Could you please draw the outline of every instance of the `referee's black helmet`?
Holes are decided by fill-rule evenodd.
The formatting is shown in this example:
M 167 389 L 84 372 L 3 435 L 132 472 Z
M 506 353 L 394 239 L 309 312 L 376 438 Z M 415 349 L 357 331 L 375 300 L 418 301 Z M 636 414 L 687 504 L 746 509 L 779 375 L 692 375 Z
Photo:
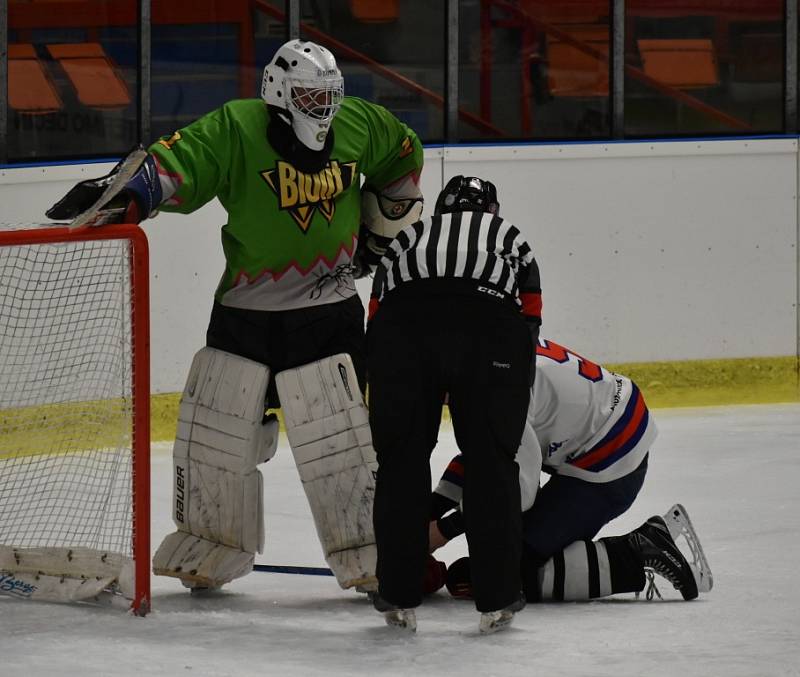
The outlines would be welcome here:
M 459 175 L 451 178 L 438 196 L 434 209 L 434 214 L 439 214 L 463 211 L 476 211 L 497 214 L 500 210 L 495 186 L 489 181 L 475 177 L 467 177 Z

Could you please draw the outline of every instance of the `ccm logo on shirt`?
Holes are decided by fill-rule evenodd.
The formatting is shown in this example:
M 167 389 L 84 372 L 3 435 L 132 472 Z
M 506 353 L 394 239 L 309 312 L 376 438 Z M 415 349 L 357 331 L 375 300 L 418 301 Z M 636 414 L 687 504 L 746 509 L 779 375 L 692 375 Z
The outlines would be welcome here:
M 496 290 L 482 286 L 478 286 L 477 289 L 480 292 L 499 298 L 505 298 L 505 294 Z

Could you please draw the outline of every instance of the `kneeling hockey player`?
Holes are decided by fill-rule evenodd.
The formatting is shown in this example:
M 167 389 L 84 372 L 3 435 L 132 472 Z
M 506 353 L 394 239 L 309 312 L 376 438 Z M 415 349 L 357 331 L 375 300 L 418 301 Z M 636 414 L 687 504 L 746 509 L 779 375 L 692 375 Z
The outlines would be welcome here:
M 532 394 L 525 431 L 518 456 L 523 512 L 522 584 L 528 600 L 585 600 L 618 593 L 643 591 L 649 577 L 648 598 L 657 593 L 651 573 L 662 575 L 688 600 L 712 588 L 711 571 L 684 507 L 675 504 L 664 516 L 654 516 L 629 534 L 592 540 L 602 527 L 630 508 L 644 481 L 650 447 L 656 436 L 656 428 L 637 386 L 628 378 L 611 372 L 550 340 L 540 339 L 537 348 L 537 375 Z M 429 540 L 432 551 L 463 532 L 460 506 L 464 476 L 469 474 L 469 460 L 459 455 L 450 462 L 433 494 Z M 470 559 L 462 557 L 447 569 L 447 587 L 455 597 L 471 597 Z M 675 541 L 683 535 L 692 557 L 689 562 Z M 538 490 L 541 469 L 552 477 Z

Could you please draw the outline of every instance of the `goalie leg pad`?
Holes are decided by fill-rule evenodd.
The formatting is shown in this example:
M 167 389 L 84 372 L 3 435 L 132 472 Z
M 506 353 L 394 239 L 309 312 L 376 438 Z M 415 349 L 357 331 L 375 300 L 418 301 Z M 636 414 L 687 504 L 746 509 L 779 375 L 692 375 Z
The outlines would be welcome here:
M 309 504 L 325 557 L 342 588 L 356 587 L 365 590 L 376 589 L 375 569 L 376 555 L 372 516 L 377 462 L 372 442 L 367 409 L 361 396 L 351 358 L 346 354 L 340 354 L 294 369 L 282 371 L 276 377 L 277 389 L 282 405 L 287 434 Z
M 159 547 L 154 558 L 154 573 L 158 575 L 172 576 L 180 579 L 189 587 L 216 588 L 248 573 L 253 569 L 254 554 L 207 540 L 178 530 L 167 536 Z
M 278 427 L 276 418 L 264 419 L 266 391 L 271 372 L 267 366 L 220 350 L 206 347 L 196 353 L 180 404 L 176 445 L 181 448 L 193 459 L 233 471 L 246 473 L 272 457 L 277 449 Z
M 270 371 L 266 366 L 226 352 L 206 347 L 196 353 L 180 404 L 178 428 L 174 449 L 174 488 L 173 519 L 179 530 L 166 538 L 153 559 L 154 573 L 175 576 L 189 583 L 205 584 L 213 580 L 215 587 L 247 573 L 252 568 L 253 554 L 263 550 L 264 539 L 262 479 L 256 466 L 270 459 L 278 447 L 278 423 L 274 416 L 264 418 L 265 400 Z M 190 535 L 193 539 L 183 540 L 184 535 Z
M 264 541 L 262 474 L 255 469 L 245 475 L 218 468 L 192 459 L 182 459 L 176 456 L 174 460 L 176 473 L 181 472 L 188 477 L 188 489 L 183 516 L 184 523 L 178 529 L 213 542 L 254 553 L 263 551 Z M 176 506 L 176 519 L 179 514 Z

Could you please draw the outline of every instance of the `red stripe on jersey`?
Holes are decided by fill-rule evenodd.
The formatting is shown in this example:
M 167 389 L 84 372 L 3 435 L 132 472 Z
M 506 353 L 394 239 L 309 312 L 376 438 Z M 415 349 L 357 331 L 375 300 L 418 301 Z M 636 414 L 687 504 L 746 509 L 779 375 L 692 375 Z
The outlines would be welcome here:
M 638 428 L 646 411 L 644 400 L 640 392 L 637 392 L 637 398 L 633 414 L 630 420 L 625 427 L 612 439 L 601 446 L 596 448 L 590 453 L 575 460 L 571 464 L 578 468 L 585 469 L 597 463 L 617 451 L 622 445 L 626 443 Z
M 464 468 L 461 456 L 458 456 L 451 460 L 446 469 L 446 472 L 451 472 L 463 478 L 464 472 Z
M 530 316 L 541 317 L 542 305 L 541 293 L 520 293 L 520 299 L 522 306 L 522 314 Z
M 377 297 L 371 297 L 369 301 L 368 308 L 368 321 L 371 320 L 378 309 L 379 305 L 379 301 Z

